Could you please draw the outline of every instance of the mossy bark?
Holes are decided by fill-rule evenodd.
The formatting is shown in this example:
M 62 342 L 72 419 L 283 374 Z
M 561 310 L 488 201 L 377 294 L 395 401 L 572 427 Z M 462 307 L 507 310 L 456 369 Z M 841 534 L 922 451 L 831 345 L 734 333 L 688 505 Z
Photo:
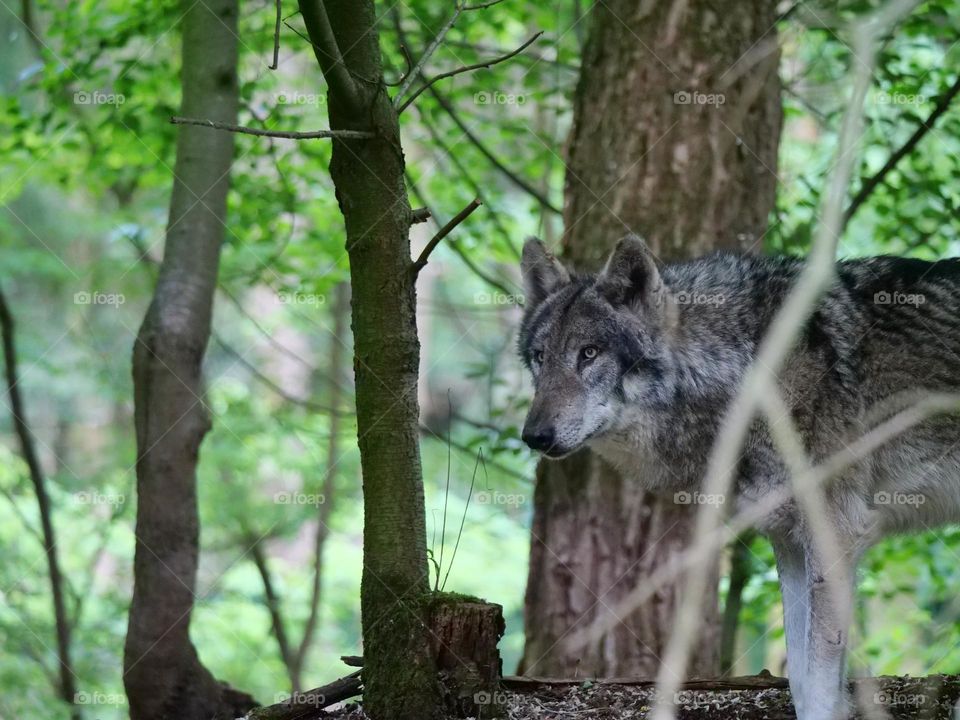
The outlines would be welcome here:
M 415 273 L 411 269 L 409 234 L 412 216 L 404 182 L 404 158 L 400 141 L 398 117 L 384 84 L 375 9 L 372 1 L 337 0 L 299 4 L 329 85 L 328 103 L 330 128 L 373 131 L 375 138 L 358 140 L 334 139 L 330 169 L 346 228 L 346 246 L 351 266 L 352 320 L 358 437 L 363 479 L 364 515 L 364 562 L 361 591 L 364 656 L 364 708 L 375 720 L 425 720 L 437 716 L 440 706 L 440 689 L 433 660 L 428 615 L 422 599 L 428 592 L 424 499 L 418 439 L 418 399 L 419 346 L 416 323 Z M 342 62 L 331 59 L 342 52 Z

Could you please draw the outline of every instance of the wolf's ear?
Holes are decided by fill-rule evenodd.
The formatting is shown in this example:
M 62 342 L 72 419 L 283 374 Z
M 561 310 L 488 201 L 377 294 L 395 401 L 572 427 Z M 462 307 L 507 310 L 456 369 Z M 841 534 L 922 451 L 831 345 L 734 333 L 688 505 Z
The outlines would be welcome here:
M 525 296 L 525 308 L 531 308 L 537 305 L 555 290 L 570 281 L 569 274 L 559 261 L 550 253 L 539 239 L 531 237 L 526 240 L 522 251 L 521 270 Z
M 618 306 L 625 305 L 635 309 L 646 308 L 652 310 L 657 308 L 661 305 L 665 295 L 665 290 L 654 257 L 644 241 L 631 233 L 619 241 L 598 278 L 598 288 L 611 304 Z

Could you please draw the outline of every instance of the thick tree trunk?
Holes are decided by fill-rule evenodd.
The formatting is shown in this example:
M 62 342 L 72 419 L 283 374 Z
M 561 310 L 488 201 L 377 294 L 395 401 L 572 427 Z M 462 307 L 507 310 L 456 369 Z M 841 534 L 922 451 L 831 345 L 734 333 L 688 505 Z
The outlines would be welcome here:
M 201 665 L 188 634 L 194 600 L 199 538 L 196 480 L 199 445 L 211 424 L 203 400 L 201 366 L 209 336 L 234 144 L 232 134 L 196 127 L 182 127 L 179 134 L 166 244 L 155 293 L 133 348 L 133 371 L 137 452 L 137 510 L 134 588 L 124 655 L 124 679 L 132 720 L 235 718 L 253 705 L 252 700 L 223 686 Z M 184 3 L 183 33 L 183 115 L 235 123 L 238 98 L 237 70 L 237 0 L 210 0 L 202 4 Z
M 563 255 L 581 269 L 596 270 L 620 237 L 630 230 L 643 236 L 660 259 L 672 260 L 719 248 L 758 250 L 775 198 L 777 151 L 781 118 L 774 4 L 757 0 L 741 3 L 698 0 L 656 3 L 615 0 L 595 5 L 574 107 L 574 125 L 569 142 Z M 520 671 L 539 676 L 654 676 L 669 636 L 680 588 L 668 586 L 583 653 L 564 645 L 564 636 L 604 613 L 662 563 L 689 543 L 694 508 L 656 499 L 627 483 L 587 450 L 561 462 L 541 463 L 537 473 L 532 544 L 526 602 L 526 647 Z M 716 595 L 705 599 L 706 617 L 690 670 L 692 676 L 716 675 L 719 625 Z
M 415 278 L 410 255 L 409 232 L 412 216 L 404 182 L 404 162 L 397 115 L 384 86 L 375 10 L 372 0 L 313 0 L 299 5 L 330 89 L 328 104 L 331 129 L 374 131 L 375 138 L 358 140 L 334 139 L 330 170 L 344 217 L 351 273 L 355 387 L 364 502 L 364 563 L 361 592 L 364 656 L 364 708 L 373 719 L 431 718 L 438 711 L 440 698 L 427 614 L 428 575 L 423 491 L 419 450 L 417 393 L 419 352 L 415 312 Z

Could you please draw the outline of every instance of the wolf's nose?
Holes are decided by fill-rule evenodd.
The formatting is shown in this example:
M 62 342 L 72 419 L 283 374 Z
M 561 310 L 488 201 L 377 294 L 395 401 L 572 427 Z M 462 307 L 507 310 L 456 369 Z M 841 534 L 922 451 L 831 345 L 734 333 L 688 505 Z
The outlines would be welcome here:
M 553 447 L 555 437 L 553 427 L 547 427 L 545 428 L 538 428 L 530 430 L 525 428 L 522 434 L 522 441 L 532 449 L 540 451 L 544 451 Z

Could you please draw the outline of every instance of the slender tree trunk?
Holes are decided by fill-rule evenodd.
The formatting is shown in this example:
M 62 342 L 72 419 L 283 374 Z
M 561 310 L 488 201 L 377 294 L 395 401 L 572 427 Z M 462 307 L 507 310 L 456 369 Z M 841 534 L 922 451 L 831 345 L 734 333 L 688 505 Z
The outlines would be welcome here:
M 252 699 L 223 686 L 201 664 L 188 632 L 194 602 L 199 542 L 196 478 L 199 446 L 211 423 L 204 404 L 201 368 L 209 336 L 234 144 L 232 134 L 198 127 L 182 127 L 179 132 L 166 245 L 153 298 L 134 345 L 133 368 L 137 454 L 137 510 L 134 588 L 124 655 L 124 679 L 132 720 L 236 718 L 252 705 Z M 183 28 L 182 115 L 232 123 L 236 121 L 238 97 L 237 71 L 237 0 L 209 0 L 203 3 L 184 2 Z
M 774 202 L 778 143 L 781 118 L 774 4 L 760 0 L 736 3 L 695 0 L 656 3 L 612 0 L 594 5 L 575 101 L 573 129 L 569 141 L 563 255 L 582 269 L 596 271 L 617 240 L 628 231 L 641 233 L 661 260 L 673 260 L 720 248 L 758 249 Z M 526 648 L 520 671 L 544 676 L 654 676 L 671 630 L 680 590 L 676 585 L 664 588 L 604 638 L 579 654 L 562 642 L 566 634 L 598 617 L 689 542 L 694 508 L 653 498 L 622 478 L 586 450 L 560 463 L 541 463 L 537 473 L 531 553 L 526 601 Z M 695 677 L 718 673 L 718 602 L 715 594 L 705 599 L 706 617 L 689 672 Z
M 384 86 L 375 9 L 371 0 L 300 1 L 300 8 L 330 89 L 328 101 L 330 128 L 374 131 L 375 138 L 359 140 L 334 139 L 330 170 L 344 217 L 351 271 L 352 319 L 358 435 L 363 481 L 364 511 L 364 565 L 361 590 L 364 654 L 364 708 L 376 720 L 433 717 L 439 706 L 439 692 L 430 642 L 426 597 L 429 591 L 422 478 L 419 452 L 417 391 L 419 356 L 415 311 L 416 297 L 409 242 L 411 212 L 404 183 L 404 159 L 400 143 L 398 118 Z
M 46 556 L 55 623 L 60 697 L 71 706 L 71 719 L 76 720 L 80 719 L 80 711 L 75 705 L 75 677 L 71 659 L 71 624 L 67 614 L 64 592 L 64 583 L 59 564 L 57 542 L 49 497 L 46 489 L 45 478 L 36 449 L 33 435 L 28 424 L 20 391 L 16 352 L 14 318 L 0 289 L 0 327 L 5 365 L 6 381 L 14 427 L 20 442 L 22 456 L 26 462 L 37 500 L 42 530 L 42 540 Z

